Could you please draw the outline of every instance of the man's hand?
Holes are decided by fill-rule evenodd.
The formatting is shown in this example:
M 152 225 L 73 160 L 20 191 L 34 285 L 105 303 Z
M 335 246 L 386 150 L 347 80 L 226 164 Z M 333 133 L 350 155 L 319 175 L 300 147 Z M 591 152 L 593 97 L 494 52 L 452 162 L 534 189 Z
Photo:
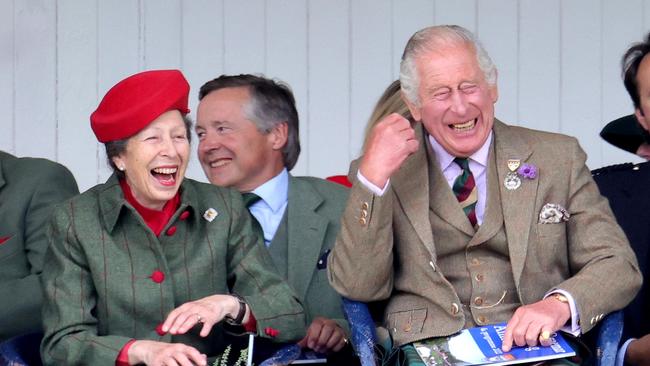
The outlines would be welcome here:
M 506 353 L 512 348 L 513 343 L 518 346 L 535 346 L 539 343 L 543 346 L 550 346 L 550 335 L 565 325 L 571 316 L 570 304 L 559 301 L 552 296 L 535 303 L 519 307 L 514 314 L 506 326 L 506 332 L 503 340 L 502 349 Z
M 150 366 L 173 366 L 177 365 L 186 366 L 201 365 L 199 366 L 207 365 L 207 357 L 194 348 L 180 343 L 168 343 L 146 340 L 137 340 L 131 346 L 128 351 L 129 361 L 130 365 L 144 364 Z
M 366 179 L 379 188 L 383 188 L 388 180 L 394 172 L 398 170 L 406 158 L 418 150 L 418 142 L 415 138 L 415 132 L 407 119 L 396 113 L 387 116 L 375 125 L 371 133 L 368 144 L 360 165 L 360 172 Z
M 344 330 L 333 320 L 321 317 L 317 317 L 312 322 L 308 329 L 305 337 L 297 343 L 302 347 L 306 347 L 320 353 L 325 353 L 338 352 L 344 347 L 347 342 Z
M 625 356 L 625 364 L 637 366 L 650 366 L 650 334 L 644 336 L 629 343 Z

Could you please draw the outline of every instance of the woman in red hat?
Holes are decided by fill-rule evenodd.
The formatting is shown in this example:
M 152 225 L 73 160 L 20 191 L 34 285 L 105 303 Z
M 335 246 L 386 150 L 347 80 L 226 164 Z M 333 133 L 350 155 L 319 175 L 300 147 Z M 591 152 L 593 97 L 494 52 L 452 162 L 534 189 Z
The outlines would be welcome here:
M 207 357 L 218 354 L 224 347 L 223 330 L 229 327 L 239 330 L 274 329 L 272 333 L 261 331 L 263 336 L 273 336 L 286 341 L 300 338 L 304 324 L 302 308 L 289 288 L 275 273 L 271 260 L 252 228 L 250 219 L 238 192 L 184 179 L 190 152 L 190 121 L 186 118 L 189 85 L 179 70 L 159 70 L 139 73 L 123 80 L 110 89 L 91 118 L 91 125 L 98 140 L 105 144 L 108 160 L 115 173 L 106 181 L 69 201 L 55 211 L 50 230 L 50 247 L 43 273 L 46 300 L 43 310 L 45 334 L 40 350 L 45 365 L 136 365 L 207 365 Z

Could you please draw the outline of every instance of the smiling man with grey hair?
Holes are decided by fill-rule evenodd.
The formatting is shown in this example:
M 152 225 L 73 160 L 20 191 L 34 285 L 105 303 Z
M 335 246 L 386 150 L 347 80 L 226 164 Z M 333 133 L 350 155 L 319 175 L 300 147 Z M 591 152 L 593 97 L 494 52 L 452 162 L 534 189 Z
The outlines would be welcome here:
M 412 124 L 398 113 L 387 116 L 374 127 L 364 155 L 352 163 L 349 176 L 353 185 L 329 267 L 329 280 L 337 291 L 348 298 L 363 301 L 388 300 L 383 320 L 396 346 L 408 346 L 411 342 L 425 338 L 447 336 L 468 327 L 507 322 L 503 350 L 516 346 L 550 345 L 550 334 L 561 329 L 576 335 L 589 331 L 608 313 L 624 307 L 638 291 L 641 279 L 636 260 L 605 199 L 601 196 L 585 163 L 586 157 L 575 138 L 508 125 L 494 118 L 494 105 L 498 99 L 497 72 L 489 56 L 472 33 L 460 26 L 434 26 L 416 32 L 406 45 L 401 66 L 402 95 L 416 123 Z

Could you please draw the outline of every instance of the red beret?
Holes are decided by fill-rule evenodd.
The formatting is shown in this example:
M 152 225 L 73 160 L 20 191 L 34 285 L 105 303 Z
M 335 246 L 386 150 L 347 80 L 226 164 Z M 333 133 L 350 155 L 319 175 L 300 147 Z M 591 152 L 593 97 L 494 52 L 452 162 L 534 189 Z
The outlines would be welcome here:
M 98 140 L 103 143 L 127 138 L 137 133 L 163 113 L 175 109 L 186 115 L 189 111 L 188 106 L 189 85 L 182 73 L 178 70 L 154 70 L 143 72 L 130 76 L 113 86 L 106 94 L 95 111 L 90 116 L 91 126 Z

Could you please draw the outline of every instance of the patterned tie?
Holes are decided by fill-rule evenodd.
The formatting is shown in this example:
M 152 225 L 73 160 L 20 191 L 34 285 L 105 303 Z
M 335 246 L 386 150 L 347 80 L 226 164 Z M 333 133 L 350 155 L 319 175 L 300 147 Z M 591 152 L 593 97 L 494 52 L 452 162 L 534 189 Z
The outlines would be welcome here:
M 242 197 L 245 205 L 250 211 L 250 206 L 261 200 L 261 197 L 254 193 L 250 192 L 242 193 Z M 259 235 L 264 239 L 264 235 L 263 230 L 259 222 L 254 215 L 253 216 L 251 212 L 252 223 L 253 229 L 255 233 Z
M 472 226 L 476 227 L 477 223 L 475 208 L 477 202 L 478 194 L 477 189 L 473 175 L 469 167 L 469 158 L 455 158 L 454 161 L 462 170 L 462 174 L 457 177 L 453 185 L 453 191 L 462 208 L 469 220 Z

